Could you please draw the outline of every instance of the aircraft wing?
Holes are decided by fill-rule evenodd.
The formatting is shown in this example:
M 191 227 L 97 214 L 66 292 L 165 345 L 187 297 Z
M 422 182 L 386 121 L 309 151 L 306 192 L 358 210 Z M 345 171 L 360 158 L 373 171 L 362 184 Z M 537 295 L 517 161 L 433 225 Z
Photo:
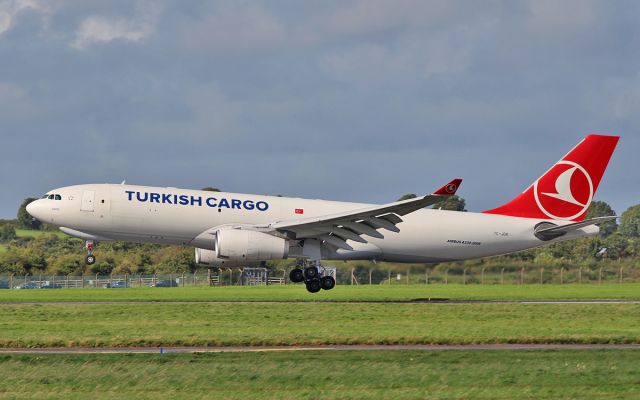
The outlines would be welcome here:
M 290 219 L 272 223 L 268 227 L 287 234 L 295 239 L 312 238 L 322 240 L 337 247 L 350 250 L 354 249 L 345 241 L 350 240 L 363 243 L 367 243 L 364 235 L 377 238 L 385 237 L 377 229 L 384 229 L 394 232 L 401 231 L 396 225 L 404 220 L 400 217 L 415 211 L 434 204 L 446 198 L 455 194 L 462 180 L 457 178 L 453 180 L 431 194 L 411 199 L 339 213 L 300 219 Z

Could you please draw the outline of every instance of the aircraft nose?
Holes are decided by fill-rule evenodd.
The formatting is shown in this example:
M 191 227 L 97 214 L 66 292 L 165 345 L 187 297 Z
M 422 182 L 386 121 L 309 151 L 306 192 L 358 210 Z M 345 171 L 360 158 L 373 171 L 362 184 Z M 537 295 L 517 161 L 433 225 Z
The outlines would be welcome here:
M 33 201 L 26 205 L 26 210 L 29 214 L 33 216 L 34 206 L 35 201 Z
M 26 211 L 33 217 L 38 219 L 42 219 L 42 210 L 43 212 L 42 204 L 38 201 L 40 200 L 35 200 L 27 205 L 26 207 Z

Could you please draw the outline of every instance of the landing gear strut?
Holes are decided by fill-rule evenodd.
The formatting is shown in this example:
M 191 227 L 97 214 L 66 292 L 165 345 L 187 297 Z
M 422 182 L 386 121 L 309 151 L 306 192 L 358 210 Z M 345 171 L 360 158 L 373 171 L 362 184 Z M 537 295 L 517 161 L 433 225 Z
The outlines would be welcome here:
M 85 261 L 87 265 L 93 265 L 95 262 L 95 257 L 93 254 L 94 245 L 93 241 L 87 240 L 85 244 L 85 247 L 87 251 L 87 254 L 85 258 Z
M 294 283 L 300 283 L 304 282 L 307 289 L 310 293 L 318 293 L 321 289 L 326 290 L 330 290 L 334 288 L 336 283 L 334 278 L 331 276 L 322 276 L 321 267 L 319 268 L 315 265 L 309 265 L 305 267 L 303 262 L 290 272 L 289 275 L 290 281 Z

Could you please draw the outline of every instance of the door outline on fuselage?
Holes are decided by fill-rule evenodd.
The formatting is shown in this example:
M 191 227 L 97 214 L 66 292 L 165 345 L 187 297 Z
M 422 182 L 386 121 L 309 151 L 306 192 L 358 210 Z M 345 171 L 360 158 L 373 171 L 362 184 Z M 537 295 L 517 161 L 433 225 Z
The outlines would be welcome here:
M 80 210 L 86 212 L 94 212 L 95 195 L 95 191 L 91 190 L 85 190 L 83 193 L 82 199 L 81 206 Z

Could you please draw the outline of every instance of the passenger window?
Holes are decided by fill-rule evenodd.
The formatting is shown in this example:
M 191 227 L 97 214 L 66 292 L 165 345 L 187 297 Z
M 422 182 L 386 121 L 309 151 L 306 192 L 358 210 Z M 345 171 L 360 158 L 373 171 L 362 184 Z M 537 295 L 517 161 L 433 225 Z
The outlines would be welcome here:
M 61 195 L 57 194 L 55 196 L 55 200 L 62 200 Z

